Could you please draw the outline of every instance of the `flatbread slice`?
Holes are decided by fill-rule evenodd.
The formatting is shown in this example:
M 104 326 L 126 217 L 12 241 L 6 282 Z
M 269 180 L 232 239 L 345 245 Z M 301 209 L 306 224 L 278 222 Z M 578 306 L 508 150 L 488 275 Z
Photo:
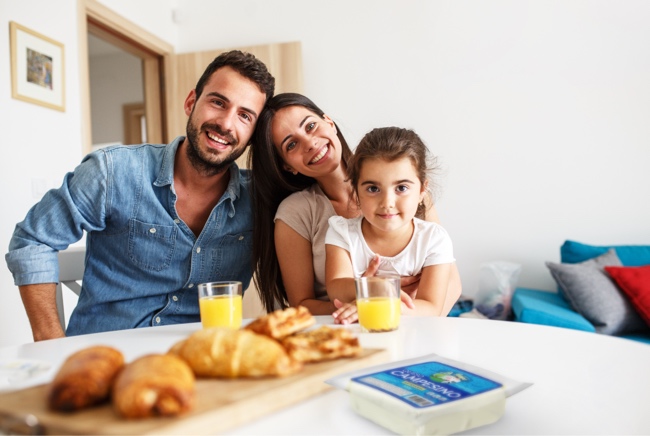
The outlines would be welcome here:
M 359 355 L 362 350 L 357 337 L 347 330 L 343 328 L 333 328 L 326 326 L 322 326 L 316 329 L 304 332 L 297 333 L 282 340 L 282 344 L 291 358 L 297 361 L 305 363 L 310 362 L 317 362 L 334 359 L 342 357 L 353 357 Z
M 259 334 L 267 336 L 277 340 L 280 340 L 288 336 L 305 329 L 315 324 L 315 319 L 306 307 L 300 306 L 296 308 L 292 307 L 282 310 L 277 310 L 266 315 L 260 317 L 248 324 L 245 328 Z

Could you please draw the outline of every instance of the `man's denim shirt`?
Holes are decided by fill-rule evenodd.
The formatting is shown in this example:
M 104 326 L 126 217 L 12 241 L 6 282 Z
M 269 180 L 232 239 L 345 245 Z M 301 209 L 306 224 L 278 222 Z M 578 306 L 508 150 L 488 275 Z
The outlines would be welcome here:
M 66 335 L 76 335 L 94 332 L 199 321 L 197 285 L 203 282 L 226 280 L 240 280 L 246 290 L 252 276 L 252 215 L 249 191 L 250 173 L 233 165 L 230 170 L 230 181 L 226 191 L 211 213 L 198 239 L 177 214 L 173 176 L 175 152 L 184 138 L 180 136 L 168 145 L 113 146 L 89 154 L 73 172 L 66 175 L 60 188 L 48 192 L 29 212 L 24 221 L 18 224 L 11 240 L 6 260 L 16 285 L 58 282 L 57 251 L 65 249 L 87 232 L 85 270 L 80 297 L 70 319 Z

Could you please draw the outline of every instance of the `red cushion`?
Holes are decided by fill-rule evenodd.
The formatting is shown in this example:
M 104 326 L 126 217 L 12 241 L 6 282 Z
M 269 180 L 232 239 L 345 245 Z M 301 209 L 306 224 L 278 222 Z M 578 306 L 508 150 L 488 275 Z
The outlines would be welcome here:
M 639 314 L 650 327 L 650 265 L 636 267 L 627 267 L 605 266 L 605 270 L 629 299 L 631 303 Z

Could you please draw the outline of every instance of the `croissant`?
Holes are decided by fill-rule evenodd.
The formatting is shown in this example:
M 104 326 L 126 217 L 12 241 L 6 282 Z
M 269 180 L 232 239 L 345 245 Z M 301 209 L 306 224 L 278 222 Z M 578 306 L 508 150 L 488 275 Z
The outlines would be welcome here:
M 142 418 L 156 416 L 173 416 L 181 414 L 191 409 L 194 402 L 194 392 L 195 378 L 193 372 L 185 362 L 177 357 L 169 354 L 151 354 L 139 358 L 128 364 L 118 376 L 113 387 L 113 406 L 117 413 L 126 418 Z
M 48 393 L 48 407 L 53 410 L 69 412 L 104 402 L 109 398 L 112 384 L 118 372 L 124 365 L 124 355 L 119 351 L 109 346 L 94 346 L 81 350 L 69 356 L 62 365 L 49 386 Z
M 302 364 L 290 358 L 283 347 L 276 341 L 248 330 L 236 330 L 216 327 L 197 331 L 186 339 L 177 343 L 170 349 L 169 353 L 177 355 L 186 361 L 198 377 L 223 377 L 228 378 L 245 377 L 286 376 L 297 372 L 301 369 Z

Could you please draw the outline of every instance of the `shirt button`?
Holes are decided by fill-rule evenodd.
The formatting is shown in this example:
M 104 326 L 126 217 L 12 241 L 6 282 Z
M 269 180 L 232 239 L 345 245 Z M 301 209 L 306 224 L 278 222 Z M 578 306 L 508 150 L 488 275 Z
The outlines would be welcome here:
M 160 317 L 156 317 L 155 321 L 159 324 L 161 321 Z
M 178 297 L 174 295 L 172 298 L 173 301 L 176 302 L 178 301 Z
M 239 236 L 239 241 L 243 240 L 244 238 L 244 236 Z
M 174 221 L 176 224 L 180 223 L 180 219 L 176 218 L 178 219 L 174 219 Z
M 156 229 L 154 228 L 150 228 L 149 232 L 153 234 L 156 233 Z
M 201 248 L 199 246 L 196 250 L 197 254 L 201 252 Z
M 194 286 L 193 282 L 191 285 L 190 283 L 188 287 L 190 288 L 193 288 Z

